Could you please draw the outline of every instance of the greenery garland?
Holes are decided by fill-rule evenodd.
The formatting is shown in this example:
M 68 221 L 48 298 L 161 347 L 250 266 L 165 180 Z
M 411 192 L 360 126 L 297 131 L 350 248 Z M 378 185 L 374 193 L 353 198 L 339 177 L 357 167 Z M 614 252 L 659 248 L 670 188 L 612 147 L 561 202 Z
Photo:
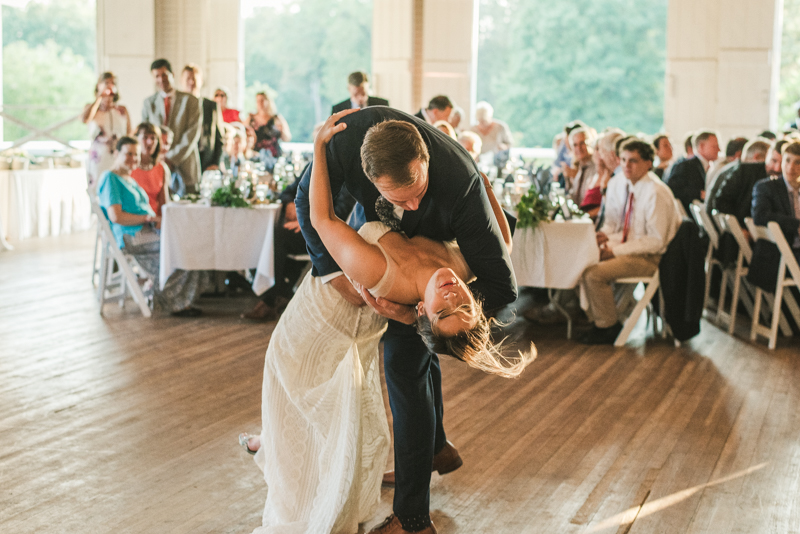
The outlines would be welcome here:
M 231 183 L 221 187 L 214 192 L 211 198 L 211 202 L 212 206 L 230 207 L 237 208 L 250 208 L 251 206 L 250 202 L 244 198 L 239 188 L 235 186 L 235 184 L 232 180 Z

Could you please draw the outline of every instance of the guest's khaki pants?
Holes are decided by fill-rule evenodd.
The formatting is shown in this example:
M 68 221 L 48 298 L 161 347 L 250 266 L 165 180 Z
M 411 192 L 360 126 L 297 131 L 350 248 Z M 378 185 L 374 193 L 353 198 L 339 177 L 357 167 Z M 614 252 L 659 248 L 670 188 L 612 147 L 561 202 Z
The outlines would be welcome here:
M 584 285 L 589 305 L 590 317 L 593 317 L 596 326 L 602 328 L 613 326 L 618 320 L 613 285 L 614 281 L 621 278 L 639 276 L 652 276 L 657 270 L 661 255 L 638 255 L 636 256 L 620 256 L 599 263 L 586 269 L 583 275 Z

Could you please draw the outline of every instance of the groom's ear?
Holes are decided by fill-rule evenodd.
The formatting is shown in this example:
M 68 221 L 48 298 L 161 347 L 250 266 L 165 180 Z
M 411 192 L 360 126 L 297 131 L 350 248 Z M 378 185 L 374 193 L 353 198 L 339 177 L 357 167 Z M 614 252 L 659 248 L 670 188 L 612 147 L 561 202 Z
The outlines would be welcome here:
M 419 317 L 423 315 L 424 313 L 424 303 L 423 301 L 419 301 L 416 307 L 417 316 Z

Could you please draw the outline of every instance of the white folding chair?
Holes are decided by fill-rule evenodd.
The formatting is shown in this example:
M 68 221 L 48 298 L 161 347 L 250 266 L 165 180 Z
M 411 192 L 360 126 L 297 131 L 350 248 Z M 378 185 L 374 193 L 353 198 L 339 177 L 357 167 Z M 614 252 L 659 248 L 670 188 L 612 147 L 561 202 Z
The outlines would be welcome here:
M 91 199 L 92 212 L 97 215 L 98 227 L 101 237 L 98 294 L 100 305 L 100 315 L 103 315 L 104 305 L 110 302 L 117 301 L 122 308 L 129 292 L 145 317 L 151 317 L 152 315 L 147 299 L 142 290 L 132 266 L 136 264 L 135 259 L 131 256 L 125 253 L 118 247 L 109 223 L 95 198 Z M 117 268 L 116 273 L 114 269 L 115 264 Z
M 709 238 L 709 245 L 706 256 L 705 265 L 706 273 L 703 306 L 704 310 L 709 309 L 711 280 L 714 266 L 718 268 L 722 274 L 721 287 L 726 287 L 728 274 L 725 270 L 722 265 L 714 256 L 714 251 L 718 249 L 719 243 L 719 235 L 715 226 L 705 209 L 704 205 L 695 199 L 690 206 L 693 217 L 696 222 L 704 231 Z M 724 307 L 724 300 L 718 299 L 715 315 Z
M 773 298 L 771 323 L 769 327 L 760 324 L 759 318 L 761 307 L 762 296 L 768 296 L 761 288 L 756 287 L 754 311 L 750 337 L 751 341 L 755 341 L 758 335 L 768 338 L 768 349 L 774 349 L 776 345 L 778 328 L 783 316 L 781 308 L 782 302 L 786 302 L 788 308 L 794 319 L 796 324 L 800 325 L 800 308 L 790 291 L 786 291 L 791 287 L 800 287 L 800 268 L 790 246 L 786 240 L 780 227 L 776 222 L 769 222 L 767 227 L 756 226 L 751 218 L 747 218 L 745 221 L 754 239 L 765 239 L 774 243 L 778 248 L 781 255 L 776 284 L 776 288 Z M 791 330 L 786 323 L 786 329 L 781 328 L 784 335 L 791 336 Z
M 734 335 L 736 313 L 740 299 L 751 319 L 753 315 L 753 302 L 752 297 L 756 291 L 746 278 L 752 258 L 752 248 L 737 219 L 734 215 L 715 213 L 715 219 L 722 230 L 730 233 L 737 242 L 739 250 L 736 263 L 732 273 L 733 288 L 730 312 L 725 312 L 721 310 L 718 314 L 718 318 L 723 317 L 728 320 L 728 334 Z M 784 325 L 788 329 L 788 324 L 783 318 Z
M 645 290 L 643 297 L 639 300 L 626 320 L 619 334 L 614 343 L 614 347 L 619 347 L 624 346 L 628 338 L 639 319 L 642 313 L 645 309 L 652 310 L 652 299 L 657 291 L 659 294 L 659 314 L 661 318 L 661 337 L 666 339 L 669 327 L 664 319 L 664 301 L 660 286 L 659 272 L 658 268 L 653 276 L 647 277 L 628 277 L 615 280 L 615 284 L 632 284 L 637 285 L 640 283 L 644 284 Z M 657 323 L 656 314 L 650 313 L 647 315 L 652 316 L 654 333 L 657 333 Z M 680 346 L 680 342 L 676 340 L 675 347 Z

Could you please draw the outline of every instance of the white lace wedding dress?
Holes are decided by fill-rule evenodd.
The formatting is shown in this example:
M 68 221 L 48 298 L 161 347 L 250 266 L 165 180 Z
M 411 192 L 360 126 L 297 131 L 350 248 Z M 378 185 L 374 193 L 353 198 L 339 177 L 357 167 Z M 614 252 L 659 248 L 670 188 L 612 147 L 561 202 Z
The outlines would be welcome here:
M 381 479 L 387 463 L 390 437 L 380 385 L 378 344 L 388 322 L 368 307 L 356 308 L 346 302 L 330 284 L 322 284 L 317 277 L 306 276 L 274 330 L 266 355 L 262 394 L 262 420 L 261 447 L 254 459 L 263 471 L 268 490 L 262 525 L 252 534 L 355 534 L 359 524 L 373 517 L 379 504 Z M 358 233 L 373 244 L 389 229 L 381 223 L 366 223 Z M 373 294 L 388 291 L 394 278 L 394 264 L 386 257 L 390 266 Z

